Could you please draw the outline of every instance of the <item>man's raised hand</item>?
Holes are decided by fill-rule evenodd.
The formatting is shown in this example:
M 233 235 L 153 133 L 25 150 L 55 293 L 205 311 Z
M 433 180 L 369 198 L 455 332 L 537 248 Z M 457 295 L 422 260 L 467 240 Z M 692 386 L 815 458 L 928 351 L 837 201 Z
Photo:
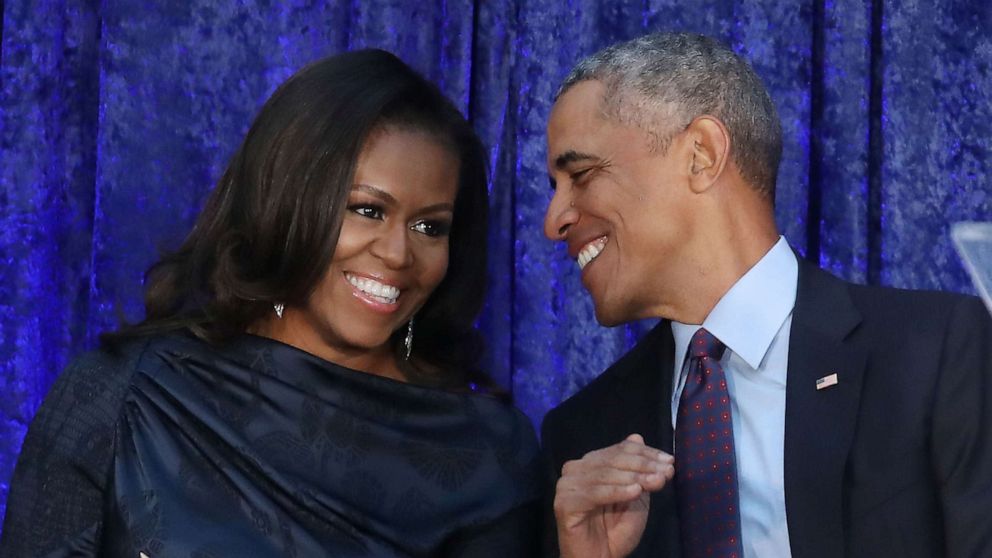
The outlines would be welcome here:
M 649 507 L 649 494 L 662 489 L 674 475 L 674 459 L 671 455 L 645 445 L 640 434 L 632 434 L 620 443 L 587 453 L 581 459 L 565 462 L 556 489 L 554 504 L 561 558 L 618 558 L 626 556 L 635 549 L 645 529 Z

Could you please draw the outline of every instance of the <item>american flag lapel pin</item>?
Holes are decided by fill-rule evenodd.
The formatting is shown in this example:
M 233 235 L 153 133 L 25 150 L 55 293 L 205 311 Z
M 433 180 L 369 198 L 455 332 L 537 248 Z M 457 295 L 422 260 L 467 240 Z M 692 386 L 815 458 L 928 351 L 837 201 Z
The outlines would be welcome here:
M 815 384 L 817 390 L 821 390 L 838 384 L 838 376 L 835 372 L 826 376 L 820 378 L 816 380 Z

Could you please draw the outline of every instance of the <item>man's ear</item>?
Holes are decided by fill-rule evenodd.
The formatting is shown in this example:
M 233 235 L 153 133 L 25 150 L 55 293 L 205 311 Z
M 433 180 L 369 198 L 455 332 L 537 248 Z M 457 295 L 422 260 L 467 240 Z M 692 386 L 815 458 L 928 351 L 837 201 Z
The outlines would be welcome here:
M 691 143 L 691 156 L 689 173 L 690 177 L 690 186 L 693 192 L 701 193 L 709 188 L 716 182 L 723 172 L 729 158 L 730 148 L 730 138 L 725 126 L 719 119 L 706 115 L 695 118 L 686 129 L 686 137 Z

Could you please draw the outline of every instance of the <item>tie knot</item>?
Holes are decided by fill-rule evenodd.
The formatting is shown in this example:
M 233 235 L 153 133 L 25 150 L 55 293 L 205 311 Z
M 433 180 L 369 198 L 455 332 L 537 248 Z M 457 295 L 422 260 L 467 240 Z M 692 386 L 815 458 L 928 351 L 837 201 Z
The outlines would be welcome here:
M 707 357 L 718 360 L 723 356 L 725 345 L 704 328 L 700 328 L 693 336 L 691 343 L 690 354 L 696 358 Z

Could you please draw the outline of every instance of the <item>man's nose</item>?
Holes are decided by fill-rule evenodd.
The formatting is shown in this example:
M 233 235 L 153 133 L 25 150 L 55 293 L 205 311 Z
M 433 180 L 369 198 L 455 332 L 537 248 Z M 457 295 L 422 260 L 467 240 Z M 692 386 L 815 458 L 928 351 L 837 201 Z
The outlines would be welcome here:
M 578 213 L 575 208 L 573 201 L 567 187 L 559 187 L 555 192 L 547 208 L 544 223 L 544 232 L 547 238 L 553 241 L 562 241 L 566 239 L 568 230 L 577 219 Z

